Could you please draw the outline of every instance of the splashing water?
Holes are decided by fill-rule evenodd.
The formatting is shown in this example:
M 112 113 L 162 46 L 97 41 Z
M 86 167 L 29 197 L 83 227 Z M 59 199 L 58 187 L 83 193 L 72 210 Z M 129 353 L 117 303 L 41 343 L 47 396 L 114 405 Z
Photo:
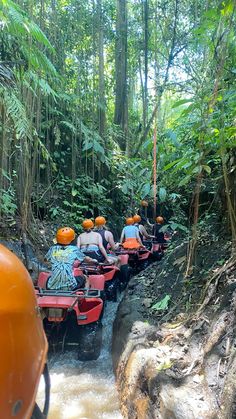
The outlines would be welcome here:
M 102 322 L 103 324 L 103 341 L 102 350 L 100 356 L 96 361 L 84 362 L 78 361 L 76 351 L 53 354 L 49 359 L 49 365 L 51 381 L 51 393 L 49 414 L 47 419 L 123 419 L 119 409 L 118 395 L 116 389 L 112 366 L 111 349 L 112 326 L 118 303 L 107 302 Z M 39 405 L 43 406 L 44 390 L 44 385 L 41 381 L 37 401 Z

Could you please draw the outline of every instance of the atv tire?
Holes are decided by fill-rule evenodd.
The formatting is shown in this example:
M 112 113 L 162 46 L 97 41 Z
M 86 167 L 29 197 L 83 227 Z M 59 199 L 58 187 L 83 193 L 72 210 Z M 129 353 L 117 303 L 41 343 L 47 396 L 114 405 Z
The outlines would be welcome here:
M 155 261 L 160 261 L 162 258 L 164 254 L 163 251 L 158 251 L 160 252 L 153 252 L 153 256 L 152 256 Z
M 150 265 L 150 261 L 147 259 L 148 260 L 141 261 L 139 267 L 140 270 L 144 270 L 145 269 Z
M 111 280 L 106 282 L 105 289 L 106 293 L 106 297 L 108 301 L 110 301 L 117 302 L 117 298 L 118 284 L 119 279 L 118 275 L 114 275 L 116 276 Z
M 122 265 L 120 268 L 120 289 L 121 291 L 125 289 L 131 277 L 132 272 L 132 268 L 127 264 L 126 265 Z
M 78 352 L 78 359 L 81 361 L 89 361 L 98 359 L 101 351 L 102 341 L 102 324 L 99 320 L 98 322 L 82 326 L 79 327 L 79 331 Z

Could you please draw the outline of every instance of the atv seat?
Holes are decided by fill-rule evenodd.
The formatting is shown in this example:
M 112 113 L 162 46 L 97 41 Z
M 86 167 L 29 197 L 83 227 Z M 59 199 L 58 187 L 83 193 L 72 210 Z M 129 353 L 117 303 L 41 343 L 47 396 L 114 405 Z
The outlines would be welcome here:
M 37 286 L 40 288 L 46 289 L 46 287 L 47 281 L 51 274 L 50 272 L 40 272 L 37 283 Z

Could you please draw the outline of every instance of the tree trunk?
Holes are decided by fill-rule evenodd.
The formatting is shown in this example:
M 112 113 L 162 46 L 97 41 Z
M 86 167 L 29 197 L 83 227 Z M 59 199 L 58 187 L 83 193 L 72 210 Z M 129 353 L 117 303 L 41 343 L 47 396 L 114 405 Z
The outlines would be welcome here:
M 105 92 L 104 69 L 104 50 L 103 46 L 104 40 L 103 25 L 102 2 L 102 0 L 97 0 L 98 25 L 99 35 L 98 49 L 99 57 L 99 101 L 98 105 L 99 127 L 99 133 L 102 138 L 104 137 L 105 127 Z
M 148 81 L 148 0 L 145 0 L 144 5 L 144 103 L 143 114 L 143 118 L 144 130 L 146 127 L 146 121 L 148 117 L 148 85 L 147 87 Z
M 115 96 L 116 94 L 115 103 L 114 123 L 120 126 L 122 133 L 118 139 L 121 149 L 125 150 L 126 145 L 126 141 L 128 122 L 127 97 L 127 21 L 126 0 L 117 0 L 117 8 L 116 31 L 116 41 L 115 64 L 116 81 L 115 84 Z

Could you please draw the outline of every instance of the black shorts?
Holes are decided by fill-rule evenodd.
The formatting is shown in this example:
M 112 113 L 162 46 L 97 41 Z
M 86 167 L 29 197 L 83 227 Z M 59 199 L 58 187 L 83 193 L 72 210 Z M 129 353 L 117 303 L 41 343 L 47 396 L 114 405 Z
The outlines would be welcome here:
M 164 233 L 160 233 L 156 235 L 155 240 L 156 241 L 159 243 L 164 243 L 162 244 L 166 243 L 166 241 L 164 237 Z
M 94 251 L 90 250 L 92 251 L 83 251 L 84 255 L 85 255 L 93 259 L 96 259 L 99 263 L 103 263 L 105 260 L 105 258 L 100 251 Z
M 77 285 L 73 288 L 72 289 L 73 291 L 79 288 L 83 288 L 85 287 L 86 277 L 85 275 L 79 275 L 81 276 L 76 276 L 74 277 L 77 283 Z

